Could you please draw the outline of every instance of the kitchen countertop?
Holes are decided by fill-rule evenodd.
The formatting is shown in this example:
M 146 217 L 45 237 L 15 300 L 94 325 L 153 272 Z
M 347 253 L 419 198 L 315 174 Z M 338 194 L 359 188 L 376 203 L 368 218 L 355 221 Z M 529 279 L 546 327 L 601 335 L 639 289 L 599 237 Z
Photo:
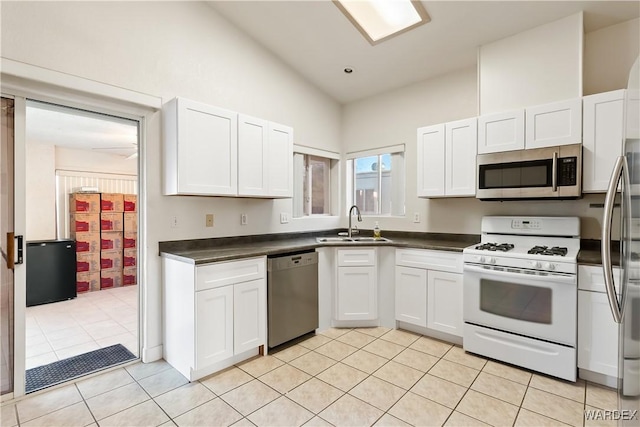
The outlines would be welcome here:
M 326 231 L 261 235 L 160 242 L 159 246 L 161 255 L 197 265 L 221 261 L 226 261 L 258 256 L 269 256 L 311 250 L 320 247 L 334 246 L 347 247 L 372 246 L 390 247 L 400 247 L 460 252 L 465 248 L 480 241 L 480 235 L 386 231 L 382 236 L 391 240 L 387 242 L 362 242 L 358 243 L 348 242 L 318 242 L 317 237 L 335 237 L 339 231 L 346 231 L 342 229 Z M 578 264 L 601 265 L 600 240 L 583 239 L 578 257 Z M 614 265 L 619 265 L 619 248 L 615 241 L 612 247 L 612 260 Z M 369 236 L 366 232 L 361 236 Z
M 160 253 L 164 256 L 199 265 L 213 262 L 233 260 L 257 256 L 268 256 L 310 250 L 320 247 L 334 246 L 347 247 L 377 246 L 386 247 L 401 247 L 461 252 L 464 248 L 480 241 L 480 235 L 474 235 L 433 233 L 397 232 L 389 231 L 382 235 L 391 241 L 372 242 L 317 242 L 318 237 L 332 237 L 337 236 L 337 232 L 342 230 L 333 230 L 329 232 L 301 233 L 290 233 L 278 235 L 243 236 L 232 238 L 204 239 L 164 242 L 160 242 Z M 368 236 L 365 232 L 361 236 Z

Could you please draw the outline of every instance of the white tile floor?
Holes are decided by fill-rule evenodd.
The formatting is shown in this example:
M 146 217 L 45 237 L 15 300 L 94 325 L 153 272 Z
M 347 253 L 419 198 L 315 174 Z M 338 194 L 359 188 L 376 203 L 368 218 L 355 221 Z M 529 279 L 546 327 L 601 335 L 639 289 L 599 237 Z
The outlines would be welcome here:
M 615 425 L 585 421 L 583 411 L 595 408 L 613 410 L 616 406 L 616 391 L 581 381 L 574 383 L 558 380 L 465 353 L 460 347 L 403 331 L 380 328 L 332 329 L 268 356 L 258 357 L 191 384 L 164 361 L 127 366 L 1 407 L 1 426 L 228 426 L 331 426 L 404 426 L 408 425 L 449 426 L 533 426 L 572 425 L 576 426 Z
M 128 286 L 78 294 L 76 299 L 26 308 L 26 369 L 32 368 L 119 343 L 128 348 L 134 355 L 138 356 L 138 286 Z

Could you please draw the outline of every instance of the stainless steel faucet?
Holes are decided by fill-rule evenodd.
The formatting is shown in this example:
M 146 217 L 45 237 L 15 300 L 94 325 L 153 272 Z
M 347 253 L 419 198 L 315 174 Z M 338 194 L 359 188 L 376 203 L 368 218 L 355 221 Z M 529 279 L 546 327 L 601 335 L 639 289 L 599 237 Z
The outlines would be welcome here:
M 357 214 L 357 218 L 358 222 L 362 222 L 362 219 L 361 214 L 359 208 L 355 205 L 354 205 L 350 208 L 349 213 L 349 222 L 348 237 L 352 239 L 352 218 L 354 208 Z

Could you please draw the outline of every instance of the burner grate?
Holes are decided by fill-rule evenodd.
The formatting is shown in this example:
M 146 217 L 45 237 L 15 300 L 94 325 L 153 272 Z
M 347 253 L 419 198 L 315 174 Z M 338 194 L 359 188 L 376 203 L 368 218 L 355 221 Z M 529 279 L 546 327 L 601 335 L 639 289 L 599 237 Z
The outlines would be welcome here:
M 475 247 L 476 250 L 480 250 L 497 251 L 506 252 L 514 248 L 514 244 L 504 243 L 499 244 L 495 243 L 485 243 Z
M 555 246 L 550 248 L 546 246 L 535 246 L 526 253 L 536 255 L 566 256 L 568 251 L 566 247 L 559 247 Z

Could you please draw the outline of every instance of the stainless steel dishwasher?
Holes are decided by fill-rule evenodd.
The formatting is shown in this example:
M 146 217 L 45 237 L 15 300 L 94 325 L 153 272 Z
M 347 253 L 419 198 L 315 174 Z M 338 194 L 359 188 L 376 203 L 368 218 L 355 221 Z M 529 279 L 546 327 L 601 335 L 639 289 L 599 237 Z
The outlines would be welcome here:
M 318 257 L 316 252 L 305 252 L 279 256 L 269 257 L 267 267 L 268 344 L 271 348 L 318 329 Z

